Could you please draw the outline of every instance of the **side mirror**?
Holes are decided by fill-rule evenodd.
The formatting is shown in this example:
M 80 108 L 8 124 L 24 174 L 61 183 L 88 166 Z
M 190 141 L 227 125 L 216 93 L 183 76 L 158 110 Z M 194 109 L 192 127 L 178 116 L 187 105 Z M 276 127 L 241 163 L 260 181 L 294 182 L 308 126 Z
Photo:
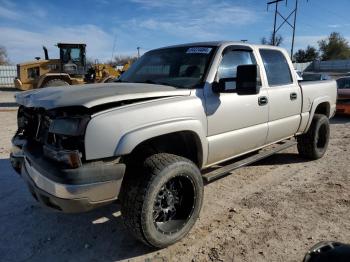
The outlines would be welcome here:
M 218 81 L 213 82 L 212 86 L 213 92 L 218 93 L 236 93 L 239 95 L 253 95 L 258 94 L 260 89 L 258 85 L 257 73 L 258 69 L 257 65 L 238 65 L 237 68 L 236 77 L 232 78 L 222 78 Z
M 259 93 L 259 89 L 257 81 L 257 65 L 239 65 L 237 68 L 236 87 L 236 91 L 238 95 L 254 95 Z
M 226 88 L 225 85 L 226 87 L 227 78 L 222 78 L 224 79 L 220 79 L 219 82 L 215 81 L 214 83 L 213 81 L 212 88 L 213 92 L 218 93 L 220 93 L 227 92 Z

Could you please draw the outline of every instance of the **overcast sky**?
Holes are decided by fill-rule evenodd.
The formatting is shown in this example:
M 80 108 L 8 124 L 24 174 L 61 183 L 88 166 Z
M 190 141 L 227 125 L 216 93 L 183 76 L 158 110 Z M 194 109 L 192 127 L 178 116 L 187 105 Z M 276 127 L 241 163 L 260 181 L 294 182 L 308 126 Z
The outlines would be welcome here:
M 0 0 L 0 45 L 6 46 L 11 62 L 16 63 L 31 60 L 36 56 L 43 56 L 42 45 L 48 46 L 50 57 L 58 57 L 58 51 L 54 45 L 58 42 L 82 42 L 87 44 L 87 57 L 104 61 L 111 59 L 114 45 L 114 55 L 136 55 L 136 48 L 140 45 L 142 53 L 153 48 L 174 44 L 207 40 L 237 40 L 246 39 L 252 43 L 258 43 L 263 36 L 268 36 L 272 29 L 273 19 L 273 7 L 266 11 L 266 0 L 124 0 L 90 0 L 80 1 L 54 0 L 50 1 L 38 0 Z M 333 31 L 338 31 L 350 40 L 350 20 L 349 16 L 350 0 L 299 0 L 300 6 L 297 20 L 296 43 L 296 48 L 305 48 L 308 44 L 317 45 L 318 40 L 323 38 Z M 280 33 L 285 38 L 284 47 L 290 50 L 291 28 L 285 27 Z M 288 0 L 288 6 L 281 4 L 281 13 L 287 15 L 292 10 L 295 0 Z

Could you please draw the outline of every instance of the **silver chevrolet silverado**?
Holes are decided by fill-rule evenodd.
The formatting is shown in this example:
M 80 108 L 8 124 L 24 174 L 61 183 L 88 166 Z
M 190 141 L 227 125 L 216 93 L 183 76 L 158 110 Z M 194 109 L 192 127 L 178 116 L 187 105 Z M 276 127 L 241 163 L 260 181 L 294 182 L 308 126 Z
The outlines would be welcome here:
M 16 101 L 20 106 L 18 112 L 18 129 L 13 139 L 11 161 L 14 168 L 25 179 L 34 198 L 47 207 L 65 212 L 83 212 L 119 199 L 124 223 L 134 236 L 149 245 L 160 248 L 175 243 L 189 232 L 199 215 L 202 205 L 204 184 L 229 174 L 232 170 L 261 159 L 295 144 L 301 156 L 310 159 L 320 159 L 325 153 L 329 139 L 329 120 L 335 113 L 336 93 L 336 81 L 325 81 L 298 83 L 292 64 L 285 50 L 270 46 L 260 46 L 234 42 L 204 42 L 166 47 L 147 52 L 126 72 L 113 83 L 96 84 L 66 87 L 55 87 L 25 92 L 16 95 Z

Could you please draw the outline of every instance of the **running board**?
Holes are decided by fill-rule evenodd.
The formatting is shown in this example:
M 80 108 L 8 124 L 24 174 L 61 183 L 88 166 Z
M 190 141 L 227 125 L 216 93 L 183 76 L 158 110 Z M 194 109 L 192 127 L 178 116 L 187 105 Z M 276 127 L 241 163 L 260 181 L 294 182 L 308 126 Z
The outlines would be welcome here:
M 212 171 L 203 175 L 203 178 L 205 182 L 211 182 L 218 179 L 223 177 L 229 175 L 228 173 L 234 170 L 239 168 L 253 163 L 263 159 L 283 150 L 295 145 L 298 143 L 294 140 L 288 140 L 272 145 L 274 147 L 270 150 L 264 150 L 261 152 L 252 156 L 246 158 L 219 168 Z

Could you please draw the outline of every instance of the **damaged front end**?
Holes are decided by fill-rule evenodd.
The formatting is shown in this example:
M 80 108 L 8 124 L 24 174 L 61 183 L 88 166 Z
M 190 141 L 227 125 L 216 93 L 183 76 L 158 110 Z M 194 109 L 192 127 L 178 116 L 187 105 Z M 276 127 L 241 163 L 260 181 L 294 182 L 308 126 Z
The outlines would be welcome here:
M 40 108 L 31 108 L 20 106 L 18 113 L 18 129 L 12 140 L 13 146 L 10 159 L 13 167 L 22 177 L 26 182 L 33 197 L 43 205 L 52 209 L 69 213 L 84 212 L 116 200 L 118 196 L 125 170 L 125 164 L 119 162 L 120 158 L 112 158 L 87 161 L 85 155 L 84 137 L 86 128 L 90 120 L 90 115 L 87 109 L 83 107 L 60 108 L 47 110 Z
M 18 111 L 17 121 L 18 129 L 12 140 L 12 148 L 10 158 L 13 167 L 19 174 L 23 163 L 24 150 L 39 152 L 46 158 L 56 162 L 64 168 L 79 168 L 85 160 L 84 141 L 84 135 L 86 127 L 91 117 L 84 108 L 70 108 L 47 110 L 40 108 L 28 108 L 21 106 Z

